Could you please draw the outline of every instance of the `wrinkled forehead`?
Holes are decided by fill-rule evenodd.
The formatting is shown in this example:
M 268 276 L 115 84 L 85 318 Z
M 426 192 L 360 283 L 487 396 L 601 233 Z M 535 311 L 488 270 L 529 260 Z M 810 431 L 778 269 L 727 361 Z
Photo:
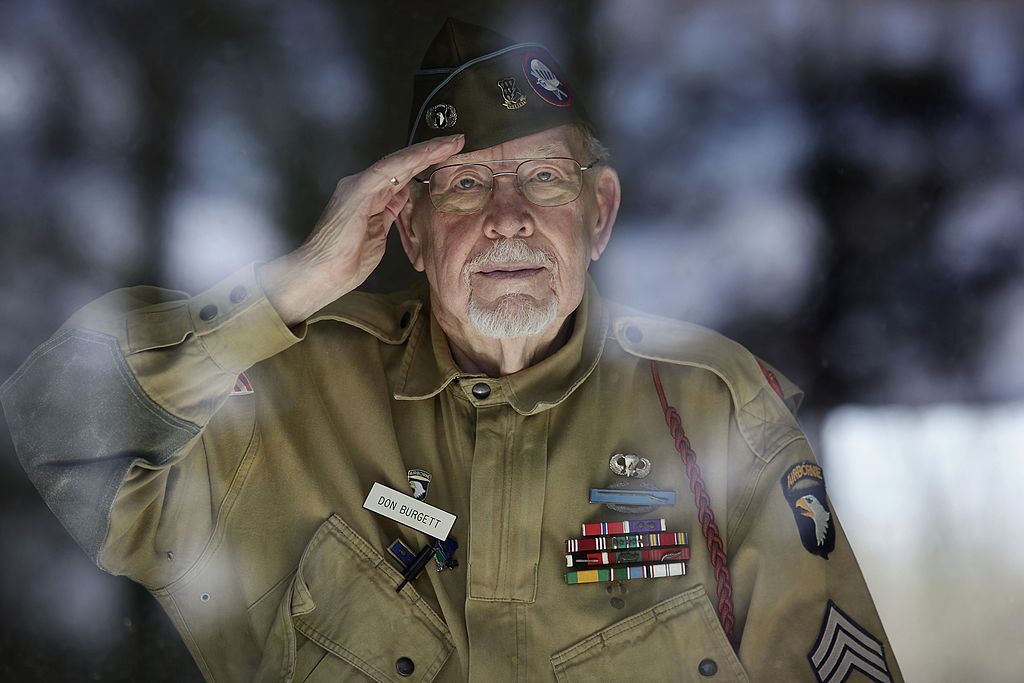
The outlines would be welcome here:
M 513 139 L 493 146 L 463 154 L 458 154 L 439 164 L 429 167 L 428 173 L 441 166 L 462 163 L 507 159 L 522 159 L 552 157 L 567 157 L 576 158 L 576 134 L 572 126 L 561 126 L 538 133 Z

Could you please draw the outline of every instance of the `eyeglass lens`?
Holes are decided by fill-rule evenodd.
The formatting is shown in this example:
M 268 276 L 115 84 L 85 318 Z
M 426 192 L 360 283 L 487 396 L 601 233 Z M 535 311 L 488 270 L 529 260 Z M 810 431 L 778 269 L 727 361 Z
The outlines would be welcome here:
M 579 197 L 582 185 L 582 169 L 577 161 L 567 158 L 550 158 L 525 161 L 518 166 L 515 173 L 518 187 L 528 201 L 534 204 L 547 207 L 563 205 Z M 494 173 L 490 167 L 482 164 L 462 164 L 439 168 L 429 177 L 429 191 L 434 206 L 441 211 L 456 213 L 472 213 L 482 208 L 490 196 L 494 183 Z M 511 171 L 498 171 L 499 176 Z

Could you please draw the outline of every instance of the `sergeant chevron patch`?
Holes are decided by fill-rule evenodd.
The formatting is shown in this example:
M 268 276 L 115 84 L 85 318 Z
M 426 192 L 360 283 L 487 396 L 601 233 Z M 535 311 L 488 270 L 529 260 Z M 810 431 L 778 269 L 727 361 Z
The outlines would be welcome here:
M 819 683 L 842 683 L 853 670 L 858 670 L 869 679 L 878 683 L 893 683 L 885 658 L 883 645 L 867 631 L 829 600 L 826 608 L 818 638 L 808 655 L 809 662 Z

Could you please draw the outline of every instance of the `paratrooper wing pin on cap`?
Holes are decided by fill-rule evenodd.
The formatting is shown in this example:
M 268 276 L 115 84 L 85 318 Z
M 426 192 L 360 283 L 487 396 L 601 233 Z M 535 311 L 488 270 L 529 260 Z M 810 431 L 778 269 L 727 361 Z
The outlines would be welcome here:
M 464 133 L 466 140 L 462 152 L 470 152 L 569 123 L 577 122 L 595 130 L 578 95 L 566 81 L 565 73 L 546 48 L 536 43 L 517 43 L 491 30 L 449 18 L 431 43 L 414 78 L 414 92 L 407 144 L 411 144 L 437 137 Z

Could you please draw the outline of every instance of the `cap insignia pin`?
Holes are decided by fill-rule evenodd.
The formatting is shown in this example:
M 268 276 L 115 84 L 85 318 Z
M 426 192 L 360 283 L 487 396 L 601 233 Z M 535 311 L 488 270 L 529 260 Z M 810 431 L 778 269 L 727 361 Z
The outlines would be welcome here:
M 506 77 L 497 82 L 502 94 L 503 100 L 502 104 L 506 109 L 513 110 L 520 108 L 526 104 L 526 97 L 515 83 L 515 79 L 511 77 Z
M 457 121 L 457 112 L 453 105 L 442 103 L 433 106 L 428 109 L 426 113 L 426 122 L 428 126 L 433 129 L 446 129 L 455 125 Z
M 564 81 L 553 71 L 551 67 L 539 58 L 535 53 L 527 52 L 523 58 L 523 67 L 524 73 L 533 89 L 544 101 L 555 106 L 562 107 L 571 106 L 573 98 L 567 91 Z

